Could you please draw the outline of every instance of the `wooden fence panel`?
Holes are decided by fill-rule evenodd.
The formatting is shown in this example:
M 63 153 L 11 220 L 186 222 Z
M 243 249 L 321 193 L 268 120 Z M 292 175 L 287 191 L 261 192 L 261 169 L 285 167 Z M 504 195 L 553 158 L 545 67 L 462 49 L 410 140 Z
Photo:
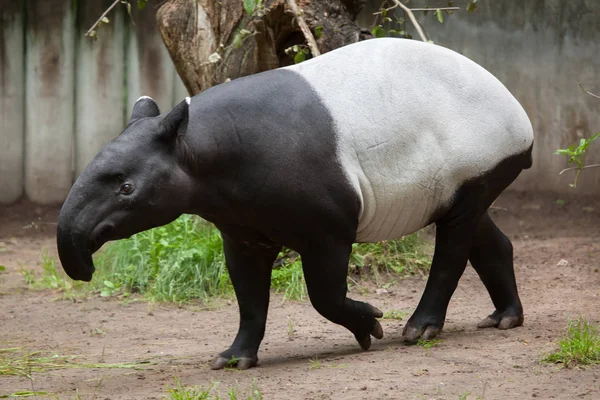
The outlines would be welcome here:
M 173 94 L 173 105 L 177 104 L 190 95 L 184 85 L 175 68 L 173 68 L 173 83 L 174 87 Z
M 76 72 L 75 143 L 76 158 L 75 173 L 77 177 L 103 146 L 120 133 L 124 125 L 124 71 L 125 41 L 124 12 L 121 6 L 111 14 L 110 24 L 101 26 L 96 40 L 83 36 L 113 0 L 79 0 L 77 20 L 78 25 L 77 34 L 78 51 L 77 55 Z
M 22 1 L 8 0 L 0 0 L 0 204 L 10 204 L 19 198 L 23 191 L 24 162 L 23 157 L 24 135 L 24 76 L 23 72 L 24 56 L 24 15 Z
M 174 82 L 173 75 L 175 69 L 155 23 L 157 1 L 150 1 L 144 10 L 138 11 L 134 9 L 133 15 L 136 26 L 130 25 L 130 29 L 127 58 L 128 69 L 127 74 L 127 111 L 129 115 L 135 100 L 141 96 L 150 96 L 156 100 L 162 113 L 168 111 L 173 105 Z
M 74 34 L 73 5 L 71 0 L 27 0 L 26 65 L 26 129 L 25 152 L 25 191 L 30 200 L 44 204 L 58 203 L 64 200 L 72 184 L 73 169 L 74 87 Z

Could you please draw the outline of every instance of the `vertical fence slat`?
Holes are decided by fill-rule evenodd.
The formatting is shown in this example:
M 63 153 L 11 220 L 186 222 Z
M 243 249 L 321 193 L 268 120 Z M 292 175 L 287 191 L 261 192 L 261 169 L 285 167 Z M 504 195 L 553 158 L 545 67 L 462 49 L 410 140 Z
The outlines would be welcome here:
M 128 65 L 127 80 L 128 108 L 132 107 L 134 101 L 142 95 L 153 97 L 157 102 L 162 113 L 169 111 L 173 104 L 173 75 L 174 67 L 155 23 L 157 1 L 152 1 L 141 11 L 134 10 L 133 14 L 136 25 L 127 24 L 130 28 L 127 61 Z
M 24 17 L 22 1 L 8 0 L 0 0 L 0 204 L 8 204 L 17 200 L 23 192 L 23 172 L 24 120 L 24 77 L 23 73 L 24 53 L 24 28 L 23 23 Z
M 110 0 L 79 0 L 77 20 L 78 23 L 77 36 L 78 49 L 76 67 L 76 104 L 75 147 L 76 161 L 75 172 L 77 177 L 103 146 L 120 133 L 123 127 L 124 89 L 124 51 L 125 39 L 123 23 L 123 10 L 120 6 L 110 14 L 110 24 L 102 26 L 98 32 L 96 41 L 84 35 L 102 13 L 114 1 Z
M 57 203 L 64 200 L 72 183 L 72 165 L 74 114 L 74 28 L 72 4 L 71 0 L 27 0 L 26 68 L 26 125 L 25 156 L 25 192 L 32 201 L 43 204 Z

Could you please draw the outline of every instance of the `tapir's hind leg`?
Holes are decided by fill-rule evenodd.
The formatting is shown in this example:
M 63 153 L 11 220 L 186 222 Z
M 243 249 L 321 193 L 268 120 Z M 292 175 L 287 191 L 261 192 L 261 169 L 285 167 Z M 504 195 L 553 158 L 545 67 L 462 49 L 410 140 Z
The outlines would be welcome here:
M 444 220 L 436 223 L 436 232 L 435 249 L 430 272 L 425 290 L 415 311 L 406 324 L 403 331 L 404 341 L 411 343 L 416 342 L 419 338 L 430 339 L 434 337 L 442 330 L 449 302 L 465 269 L 471 246 L 474 232 L 477 224 L 473 217 L 463 218 L 461 214 L 458 220 Z
M 347 298 L 347 278 L 349 258 L 352 247 L 350 243 L 322 243 L 301 253 L 305 279 L 311 302 L 317 311 L 323 316 L 329 320 L 345 327 L 351 331 L 363 349 L 368 349 L 371 344 L 371 335 L 378 339 L 383 338 L 383 331 L 377 319 L 383 316 L 382 312 L 369 304 Z
M 477 228 L 474 242 L 469 257 L 471 264 L 477 272 L 489 293 L 496 310 L 490 315 L 479 323 L 479 328 L 496 327 L 502 329 L 508 329 L 522 325 L 524 319 L 522 306 L 518 295 L 513 264 L 513 250 L 511 242 L 500 230 L 486 212 L 481 219 Z
M 240 321 L 238 333 L 233 343 L 229 349 L 219 354 L 211 363 L 211 369 L 220 369 L 226 366 L 236 366 L 240 369 L 246 369 L 255 366 L 258 360 L 257 353 L 264 335 L 268 309 L 270 290 L 270 281 L 272 265 L 281 247 L 277 245 L 246 238 L 242 239 L 238 237 L 229 235 L 223 232 L 223 245 L 228 271 L 237 296 L 240 315 Z

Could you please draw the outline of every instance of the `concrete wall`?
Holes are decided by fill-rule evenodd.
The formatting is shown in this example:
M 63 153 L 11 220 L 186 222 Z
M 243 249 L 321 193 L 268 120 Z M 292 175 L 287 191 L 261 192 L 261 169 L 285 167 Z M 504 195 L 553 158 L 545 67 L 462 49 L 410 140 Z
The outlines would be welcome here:
M 536 136 L 534 150 L 534 166 L 519 177 L 512 188 L 520 190 L 549 190 L 559 192 L 574 192 L 569 186 L 574 176 L 574 172 L 557 175 L 567 165 L 566 157 L 554 155 L 556 149 L 566 147 L 584 137 L 589 137 L 600 131 L 600 101 L 585 94 L 578 86 L 578 81 L 593 92 L 600 93 L 600 0 L 479 0 L 477 13 L 464 12 L 465 0 L 456 0 L 454 4 L 464 9 L 447 17 L 442 25 L 432 14 L 418 18 L 434 42 L 463 54 L 483 66 L 500 79 L 523 105 L 531 119 Z M 600 168 L 585 170 L 579 178 L 576 192 L 600 194 Z M 591 146 L 586 159 L 587 164 L 600 164 L 600 139 Z M 448 6 L 446 0 L 411 0 L 411 8 L 427 6 Z M 373 21 L 363 16 L 360 20 Z M 414 30 L 407 27 L 415 38 Z

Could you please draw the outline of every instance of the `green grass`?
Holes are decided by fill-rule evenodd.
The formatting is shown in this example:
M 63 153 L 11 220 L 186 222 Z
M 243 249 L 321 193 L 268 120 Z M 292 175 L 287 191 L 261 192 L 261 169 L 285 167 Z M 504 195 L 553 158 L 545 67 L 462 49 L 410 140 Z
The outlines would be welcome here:
M 425 347 L 423 348 L 429 349 L 438 345 L 441 341 L 442 340 L 436 339 L 419 339 L 416 344 L 418 346 Z
M 575 365 L 583 365 L 596 364 L 600 363 L 600 332 L 598 327 L 580 318 L 576 321 L 569 321 L 566 337 L 561 338 L 558 343 L 559 347 L 558 351 L 550 354 L 543 359 L 543 361 L 553 363 L 560 363 L 567 367 Z
M 350 260 L 350 271 L 353 276 L 373 279 L 379 284 L 391 276 L 398 276 L 402 277 L 428 272 L 430 265 L 430 256 L 428 247 L 422 238 L 416 233 L 399 239 L 374 243 L 357 243 L 353 245 L 353 249 Z
M 95 257 L 96 272 L 90 284 L 72 281 L 61 271 L 57 270 L 56 261 L 46 254 L 42 255 L 42 275 L 38 278 L 31 270 L 21 269 L 25 279 L 33 288 L 47 288 L 60 290 L 65 298 L 86 297 L 94 294 L 127 298 L 133 293 L 140 293 L 152 301 L 186 302 L 193 299 L 205 300 L 216 297 L 233 295 L 233 290 L 226 268 L 220 233 L 213 225 L 196 216 L 183 215 L 171 224 L 136 234 L 128 239 L 108 243 Z M 429 268 L 429 257 L 426 253 L 424 241 L 415 234 L 396 240 L 373 244 L 354 244 L 350 262 L 350 279 L 373 279 L 379 284 L 393 276 L 403 276 L 422 272 Z M 307 296 L 300 255 L 286 249 L 281 252 L 272 273 L 272 290 L 283 295 L 284 300 L 305 300 Z
M 53 355 L 44 355 L 39 351 L 29 352 L 22 348 L 6 348 L 0 350 L 0 376 L 23 376 L 31 379 L 33 373 L 43 373 L 54 370 L 73 368 L 90 368 L 131 369 L 142 369 L 152 363 L 147 362 L 133 363 L 134 362 L 116 363 L 84 363 L 79 361 L 77 356 L 73 355 L 64 356 L 55 354 Z
M 202 385 L 187 387 L 181 384 L 180 380 L 174 377 L 175 383 L 174 387 L 168 387 L 167 390 L 168 394 L 166 399 L 171 400 L 235 400 L 239 399 L 256 400 L 262 400 L 262 394 L 256 385 L 256 383 L 253 379 L 250 389 L 241 395 L 237 385 L 226 390 L 226 397 L 222 397 L 220 390 L 220 386 L 219 382 L 213 382 L 206 388 Z
M 384 312 L 383 319 L 390 319 L 401 320 L 405 318 L 409 313 L 405 311 L 399 310 L 394 309 L 389 311 Z

